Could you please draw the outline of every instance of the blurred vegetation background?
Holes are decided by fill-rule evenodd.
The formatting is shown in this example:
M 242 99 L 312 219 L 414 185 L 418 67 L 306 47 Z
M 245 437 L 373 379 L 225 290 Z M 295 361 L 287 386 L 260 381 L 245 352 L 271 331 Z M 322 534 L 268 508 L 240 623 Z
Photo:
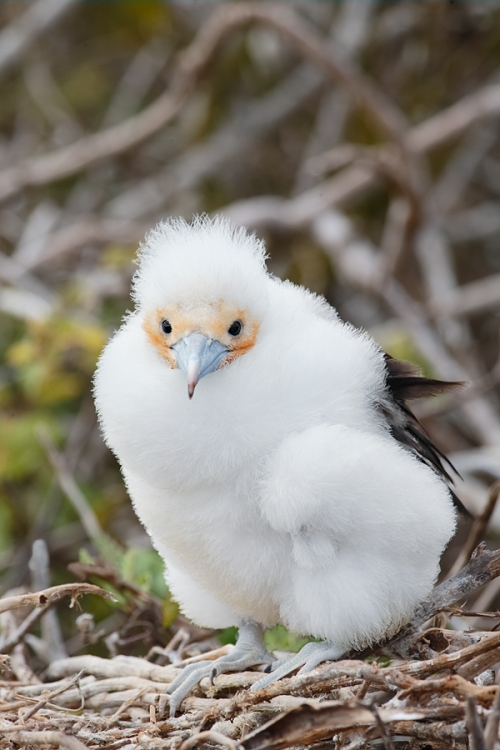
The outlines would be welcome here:
M 165 216 L 222 211 L 267 239 L 271 271 L 326 296 L 343 318 L 365 328 L 394 356 L 417 361 L 432 376 L 469 381 L 473 386 L 455 397 L 421 405 L 417 410 L 432 438 L 450 455 L 463 477 L 456 491 L 473 513 L 483 508 L 489 485 L 500 477 L 499 326 L 500 296 L 500 2 L 380 2 L 365 0 L 253 3 L 246 23 L 241 22 L 248 4 L 204 2 L 38 0 L 0 3 L 0 592 L 35 584 L 33 570 L 46 568 L 45 585 L 74 580 L 75 572 L 119 591 L 119 606 L 87 600 L 84 607 L 99 621 L 95 650 L 127 651 L 167 642 L 177 611 L 166 595 L 161 564 L 134 515 L 115 460 L 102 442 L 92 403 L 92 376 L 100 351 L 130 305 L 129 288 L 136 246 L 148 228 Z M 87 624 L 66 613 L 63 622 L 67 650 L 74 654 L 92 642 Z M 33 554 L 33 542 L 44 539 L 50 562 L 40 552 Z M 491 544 L 500 528 L 500 514 L 495 513 L 490 530 Z M 483 609 L 496 599 L 498 584 L 489 589 Z M 271 645 L 291 645 L 275 633 Z

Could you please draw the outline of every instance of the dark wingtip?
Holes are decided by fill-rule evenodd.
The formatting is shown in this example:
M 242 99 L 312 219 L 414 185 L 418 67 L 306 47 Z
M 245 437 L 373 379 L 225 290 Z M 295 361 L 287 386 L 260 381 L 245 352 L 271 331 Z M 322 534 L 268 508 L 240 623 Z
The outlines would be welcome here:
M 395 359 L 384 352 L 386 368 L 386 383 L 389 394 L 395 406 L 403 416 L 403 422 L 396 420 L 391 420 L 390 408 L 388 414 L 390 427 L 394 437 L 418 456 L 423 461 L 432 468 L 446 481 L 453 485 L 453 479 L 446 467 L 459 477 L 459 473 L 445 455 L 430 439 L 426 434 L 424 429 L 407 404 L 407 401 L 449 393 L 454 393 L 469 385 L 469 383 L 460 381 L 449 382 L 425 377 L 421 375 L 420 368 L 412 363 Z M 455 506 L 463 515 L 470 515 L 466 510 L 454 493 L 452 493 Z
M 474 516 L 470 512 L 464 505 L 462 502 L 451 488 L 449 488 L 452 498 L 453 504 L 460 515 L 470 520 L 474 520 Z

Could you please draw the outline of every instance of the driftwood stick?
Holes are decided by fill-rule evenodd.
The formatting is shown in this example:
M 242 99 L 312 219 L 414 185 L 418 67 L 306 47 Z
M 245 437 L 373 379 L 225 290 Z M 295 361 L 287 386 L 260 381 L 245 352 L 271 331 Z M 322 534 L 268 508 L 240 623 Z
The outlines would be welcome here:
M 96 585 L 84 583 L 70 583 L 51 587 L 42 591 L 0 599 L 0 613 L 15 609 L 26 607 L 40 607 L 45 605 L 50 602 L 54 604 L 64 598 L 70 596 L 74 602 L 81 596 L 87 594 L 92 594 L 100 596 L 111 601 L 116 601 L 115 596 Z
M 73 144 L 25 161 L 0 173 L 0 200 L 4 200 L 30 185 L 41 185 L 71 175 L 103 159 L 115 156 L 137 145 L 161 129 L 176 116 L 188 98 L 202 73 L 209 65 L 221 43 L 232 30 L 256 22 L 270 25 L 290 40 L 299 53 L 320 67 L 334 82 L 347 88 L 387 137 L 405 151 L 404 137 L 407 126 L 405 118 L 375 85 L 361 74 L 333 56 L 322 38 L 294 10 L 270 3 L 249 3 L 241 2 L 217 8 L 190 45 L 182 52 L 172 75 L 170 87 L 142 112 L 117 125 L 81 139 Z
M 37 713 L 42 708 L 49 703 L 51 703 L 53 699 L 79 683 L 80 679 L 84 673 L 81 672 L 72 679 L 68 680 L 66 684 L 48 693 L 39 701 L 35 705 L 31 707 L 27 713 L 23 715 L 23 722 L 25 722 Z M 82 704 L 83 704 L 83 696 L 82 698 Z
M 490 581 L 500 575 L 500 550 L 492 551 L 487 550 L 485 545 L 481 544 L 476 549 L 471 558 L 470 562 L 456 575 L 437 586 L 429 599 L 420 605 L 410 623 L 385 645 L 391 649 L 396 645 L 398 653 L 404 651 L 410 641 L 419 630 L 420 626 L 438 612 L 443 610 L 459 600 L 465 598 Z
M 62 490 L 73 506 L 79 517 L 82 525 L 89 539 L 98 544 L 100 539 L 105 536 L 99 522 L 96 514 L 77 484 L 68 466 L 64 456 L 57 448 L 47 429 L 40 427 L 37 432 L 40 441 L 56 473 L 58 482 Z
M 9 732 L 9 740 L 18 744 L 22 747 L 28 747 L 33 745 L 40 746 L 48 746 L 50 745 L 58 747 L 67 748 L 67 750 L 88 750 L 87 746 L 75 737 L 58 731 L 34 731 L 24 730 L 20 731 L 17 727 L 6 726 L 0 726 L 0 734 Z
M 52 600 L 31 611 L 30 613 L 9 637 L 0 642 L 0 647 L 3 653 L 8 654 L 13 650 L 15 646 L 21 642 L 24 637 L 37 622 L 55 605 L 56 601 Z
M 483 732 L 479 717 L 477 712 L 477 708 L 475 700 L 473 696 L 468 696 L 466 700 L 466 722 L 469 738 L 469 744 L 470 750 L 486 750 Z
M 48 667 L 47 674 L 50 679 L 59 679 L 76 673 L 83 669 L 88 674 L 92 674 L 99 678 L 116 678 L 133 676 L 158 682 L 169 683 L 179 674 L 179 669 L 171 665 L 160 666 L 139 658 L 131 657 L 117 657 L 113 659 L 107 659 L 91 655 L 84 655 L 72 657 L 54 662 Z
M 68 13 L 70 9 L 78 4 L 79 0 L 40 0 L 30 4 L 22 15 L 1 31 L 0 36 L 0 76 L 7 72 L 15 63 L 19 61 L 33 43 L 45 32 L 49 30 Z
M 447 577 L 451 578 L 469 562 L 487 527 L 496 506 L 500 492 L 500 482 L 495 482 L 490 488 L 486 504 L 480 515 L 475 519 L 465 544 L 449 572 Z
M 194 735 L 187 740 L 184 741 L 178 750 L 191 750 L 200 744 L 207 743 L 207 742 L 225 747 L 229 750 L 236 750 L 241 747 L 241 744 L 218 732 L 213 730 L 207 730 Z
M 486 748 L 486 750 L 495 750 L 496 743 L 498 738 L 498 732 L 500 720 L 500 689 L 497 677 L 497 688 L 494 700 L 485 726 L 484 737 Z

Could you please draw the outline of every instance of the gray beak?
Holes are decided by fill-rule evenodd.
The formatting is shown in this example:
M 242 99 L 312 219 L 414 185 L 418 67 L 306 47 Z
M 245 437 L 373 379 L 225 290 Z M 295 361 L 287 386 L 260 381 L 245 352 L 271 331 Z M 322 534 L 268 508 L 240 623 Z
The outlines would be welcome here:
M 217 340 L 211 339 L 200 333 L 192 333 L 179 341 L 172 348 L 178 365 L 186 377 L 188 386 L 188 397 L 192 398 L 196 386 L 201 378 L 217 369 L 229 350 Z

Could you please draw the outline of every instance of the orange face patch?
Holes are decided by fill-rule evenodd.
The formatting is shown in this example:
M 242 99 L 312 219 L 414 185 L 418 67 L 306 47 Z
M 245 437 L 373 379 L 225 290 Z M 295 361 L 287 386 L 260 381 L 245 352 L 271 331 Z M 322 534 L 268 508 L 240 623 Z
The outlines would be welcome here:
M 152 312 L 146 315 L 143 324 L 143 328 L 152 344 L 173 370 L 178 365 L 172 347 L 179 341 L 192 333 L 200 333 L 223 344 L 228 350 L 228 354 L 222 361 L 220 367 L 225 366 L 250 350 L 255 344 L 259 329 L 259 322 L 245 311 L 221 301 L 197 307 L 184 308 L 178 305 L 170 305 Z M 228 329 L 236 321 L 241 321 L 242 327 L 241 331 L 236 337 L 229 334 Z M 172 330 L 167 334 L 162 329 L 162 321 L 168 321 Z

